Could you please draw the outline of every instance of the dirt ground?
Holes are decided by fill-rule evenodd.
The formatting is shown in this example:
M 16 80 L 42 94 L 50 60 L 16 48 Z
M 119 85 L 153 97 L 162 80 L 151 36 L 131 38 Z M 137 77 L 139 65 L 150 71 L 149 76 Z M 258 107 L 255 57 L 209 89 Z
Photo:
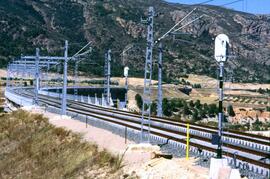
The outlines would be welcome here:
M 217 84 L 217 80 L 213 78 L 207 76 L 201 75 L 199 75 L 189 74 L 189 76 L 186 80 L 192 83 L 201 84 L 203 88 L 216 88 Z M 270 89 L 270 84 L 266 84 L 250 83 L 235 83 L 225 82 L 225 87 L 231 86 L 230 87 L 233 89 L 251 90 L 260 89 L 258 88 L 266 89 L 266 88 Z
M 81 133 L 86 141 L 90 142 L 95 143 L 102 149 L 106 149 L 116 155 L 124 156 L 123 161 L 123 176 L 131 178 L 150 178 L 148 179 L 165 178 L 167 179 L 172 178 L 191 178 L 189 179 L 198 178 L 208 178 L 209 169 L 198 166 L 195 166 L 195 159 L 192 158 L 188 160 L 181 158 L 177 158 L 170 160 L 162 158 L 156 158 L 152 159 L 153 155 L 153 152 L 159 152 L 159 146 L 147 146 L 134 144 L 134 142 L 127 140 L 127 143 L 125 143 L 125 139 L 108 131 L 88 125 L 82 122 L 72 119 L 68 117 L 62 117 L 58 115 L 47 112 L 45 113 L 41 108 L 35 109 L 28 108 L 29 111 L 36 113 L 42 113 L 46 117 L 50 119 L 50 123 L 58 127 L 63 127 L 70 130 L 74 132 Z
M 2 77 L 6 77 L 7 73 L 6 74 L 6 70 L 2 69 L 0 69 L 0 79 Z

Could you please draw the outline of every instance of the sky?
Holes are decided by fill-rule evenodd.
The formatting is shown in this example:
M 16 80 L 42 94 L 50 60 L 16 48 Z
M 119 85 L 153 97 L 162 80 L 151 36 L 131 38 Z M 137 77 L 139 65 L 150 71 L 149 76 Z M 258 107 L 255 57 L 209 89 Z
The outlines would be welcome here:
M 229 8 L 240 11 L 242 11 L 255 14 L 270 14 L 270 0 L 239 0 L 239 1 L 229 5 L 224 6 L 224 7 Z M 165 1 L 171 2 L 185 4 L 196 4 L 208 1 L 206 0 L 167 0 Z M 216 5 L 222 5 L 230 3 L 235 1 L 237 0 L 212 0 L 212 1 L 207 3 L 207 4 Z

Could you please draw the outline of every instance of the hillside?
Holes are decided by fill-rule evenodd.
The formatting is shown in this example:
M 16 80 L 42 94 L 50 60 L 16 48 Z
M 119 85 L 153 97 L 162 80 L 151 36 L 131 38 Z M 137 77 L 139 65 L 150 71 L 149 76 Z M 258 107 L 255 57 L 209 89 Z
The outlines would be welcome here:
M 88 59 L 80 64 L 80 70 L 93 75 L 103 75 L 103 60 L 106 49 L 111 48 L 113 61 L 112 67 L 113 76 L 121 76 L 124 64 L 129 66 L 131 75 L 139 77 L 143 75 L 146 27 L 140 23 L 141 17 L 146 17 L 148 6 L 153 5 L 159 15 L 155 20 L 155 38 L 159 37 L 195 7 L 192 6 L 168 3 L 161 0 L 116 0 L 112 1 L 106 0 L 24 0 L 19 1 L 13 0 L 0 1 L 0 66 L 5 67 L 10 59 L 21 54 L 34 54 L 34 47 L 42 47 L 41 54 L 54 54 L 61 55 L 63 50 L 63 42 L 66 38 L 70 43 L 70 55 L 74 53 L 88 41 L 93 41 L 93 52 Z M 235 81 L 254 82 L 270 82 L 270 16 L 258 16 L 213 6 L 199 6 L 198 10 L 186 21 L 203 14 L 207 16 L 184 29 L 183 33 L 190 33 L 190 35 L 184 34 L 174 37 L 189 41 L 189 44 L 183 41 L 175 40 L 171 37 L 164 41 L 164 79 L 168 82 L 174 80 L 187 73 L 201 74 L 216 77 L 216 65 L 213 59 L 213 40 L 218 33 L 226 33 L 230 37 L 232 45 L 231 53 L 234 57 L 228 65 L 234 72 Z M 120 56 L 123 49 L 130 44 L 135 46 L 122 60 Z M 89 61 L 95 61 L 96 65 L 92 65 Z M 157 57 L 157 49 L 155 49 L 155 60 Z M 158 75 L 154 74 L 154 79 Z
M 119 172 L 119 166 L 121 165 L 120 158 L 112 154 L 105 150 L 100 150 L 96 144 L 89 143 L 82 139 L 82 135 L 78 134 L 66 129 L 55 126 L 49 123 L 49 120 L 42 115 L 30 113 L 22 110 L 19 110 L 14 112 L 6 114 L 1 114 L 0 119 L 1 123 L 0 128 L 0 178 L 4 179 L 11 178 L 118 178 Z

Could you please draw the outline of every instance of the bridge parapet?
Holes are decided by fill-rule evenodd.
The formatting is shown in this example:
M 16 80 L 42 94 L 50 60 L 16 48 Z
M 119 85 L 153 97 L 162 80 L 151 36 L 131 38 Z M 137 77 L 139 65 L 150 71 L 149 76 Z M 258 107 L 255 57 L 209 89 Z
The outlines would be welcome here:
M 33 104 L 33 99 L 31 99 L 27 97 L 22 96 L 15 93 L 14 91 L 10 90 L 6 90 L 4 95 L 6 96 L 4 97 L 18 105 L 23 106 L 32 106 Z

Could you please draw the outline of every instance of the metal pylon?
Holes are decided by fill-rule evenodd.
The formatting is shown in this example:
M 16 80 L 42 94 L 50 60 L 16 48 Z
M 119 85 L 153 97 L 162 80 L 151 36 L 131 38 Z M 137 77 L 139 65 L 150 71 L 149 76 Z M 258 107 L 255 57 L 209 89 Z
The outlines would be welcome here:
M 48 92 L 49 86 L 49 75 L 50 65 L 51 64 L 47 63 L 46 74 L 46 82 L 47 80 L 46 85 L 46 89 Z
M 36 48 L 36 52 L 35 67 L 35 91 L 34 104 L 37 105 L 38 105 L 38 97 L 39 83 L 39 79 L 40 81 L 39 76 L 39 55 L 40 57 L 39 52 L 40 52 L 38 48 Z
M 149 7 L 147 22 L 146 22 L 148 26 L 147 41 L 146 55 L 145 66 L 144 82 L 143 101 L 142 111 L 141 124 L 141 142 L 143 142 L 144 136 L 147 138 L 148 142 L 150 142 L 150 132 L 151 112 L 151 90 L 152 70 L 152 60 L 153 40 L 153 25 L 154 13 L 154 9 L 153 7 Z M 146 130 L 144 127 L 146 124 L 148 127 Z M 143 134 L 146 133 L 146 135 Z
M 163 53 L 162 44 L 160 41 L 159 48 L 159 52 L 158 69 L 158 96 L 157 111 L 157 115 L 158 117 L 162 117 L 163 116 L 162 101 L 163 97 L 162 84 L 162 57 Z
M 79 100 L 78 99 L 78 59 L 76 59 L 75 64 L 74 79 L 74 93 L 75 101 Z
M 61 80 L 62 82 L 60 75 L 61 77 L 60 71 L 61 73 L 61 64 L 60 62 L 57 66 L 57 84 L 58 82 L 57 87 L 57 92 L 59 95 L 59 99 L 60 97 L 60 88 Z
M 110 106 L 110 84 L 111 68 L 111 64 L 110 66 L 111 58 L 111 50 L 107 50 L 109 51 L 106 54 L 105 52 L 105 57 L 104 74 L 105 79 L 104 82 L 104 95 L 106 103 L 106 105 Z
M 62 103 L 61 110 L 62 114 L 61 112 L 62 115 L 66 115 L 66 108 L 67 98 L 66 100 L 67 96 L 67 70 L 68 66 L 67 68 L 68 56 L 68 42 L 66 39 L 65 44 L 64 60 L 64 67 L 63 82 L 62 97 Z

